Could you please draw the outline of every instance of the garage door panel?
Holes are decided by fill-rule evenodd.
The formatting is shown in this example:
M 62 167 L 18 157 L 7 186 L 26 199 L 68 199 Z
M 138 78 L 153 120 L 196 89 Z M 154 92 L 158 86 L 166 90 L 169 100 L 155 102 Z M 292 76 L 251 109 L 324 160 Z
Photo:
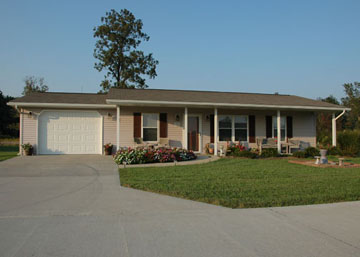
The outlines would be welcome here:
M 39 118 L 39 154 L 101 154 L 102 150 L 102 120 L 100 114 L 94 111 L 44 111 Z

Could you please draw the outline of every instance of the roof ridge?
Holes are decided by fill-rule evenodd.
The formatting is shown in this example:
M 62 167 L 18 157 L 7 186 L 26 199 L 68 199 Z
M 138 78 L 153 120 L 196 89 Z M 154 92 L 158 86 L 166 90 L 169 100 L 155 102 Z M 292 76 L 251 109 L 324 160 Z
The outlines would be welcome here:
M 280 94 L 262 93 L 257 93 L 243 92 L 225 91 L 218 91 L 200 90 L 194 90 L 170 89 L 163 89 L 151 88 L 147 88 L 145 89 L 140 89 L 141 90 L 149 90 L 153 91 L 157 90 L 162 91 L 170 91 L 191 92 L 195 92 L 218 93 L 224 93 L 237 94 L 241 94 L 260 95 L 269 95 L 286 96 L 293 96 L 289 94 Z M 125 88 L 112 88 L 109 90 L 139 90 L 139 89 Z
M 106 93 L 90 93 L 74 92 L 32 92 L 28 95 L 43 94 L 68 94 L 85 95 L 101 95 L 103 96 L 108 94 Z

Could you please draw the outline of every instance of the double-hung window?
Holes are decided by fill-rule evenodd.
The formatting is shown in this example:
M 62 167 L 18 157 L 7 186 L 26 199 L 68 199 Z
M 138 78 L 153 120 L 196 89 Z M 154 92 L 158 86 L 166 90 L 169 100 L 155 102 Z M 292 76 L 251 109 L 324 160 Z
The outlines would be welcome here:
M 234 116 L 234 120 L 235 126 L 234 124 L 235 134 L 235 140 L 233 141 L 247 141 L 248 135 L 248 120 L 247 116 Z
M 281 129 L 281 141 L 285 141 L 286 137 L 286 117 L 280 117 Z M 273 138 L 277 138 L 277 117 L 275 116 L 273 116 Z
M 143 113 L 143 118 L 142 122 L 143 128 L 142 134 L 143 132 L 143 141 L 157 141 L 158 137 L 158 119 L 159 115 L 156 113 Z
M 248 141 L 248 117 L 246 116 L 234 115 L 222 115 L 220 116 L 219 117 L 219 141 Z
M 232 141 L 232 116 L 220 116 L 219 119 L 219 141 Z

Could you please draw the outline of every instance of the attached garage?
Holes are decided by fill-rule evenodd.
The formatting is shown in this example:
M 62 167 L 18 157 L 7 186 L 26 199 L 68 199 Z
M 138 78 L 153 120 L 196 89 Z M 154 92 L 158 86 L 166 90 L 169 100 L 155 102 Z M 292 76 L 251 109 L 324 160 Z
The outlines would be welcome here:
M 38 121 L 38 154 L 102 154 L 102 116 L 96 111 L 64 110 L 66 111 L 42 111 L 39 116 Z

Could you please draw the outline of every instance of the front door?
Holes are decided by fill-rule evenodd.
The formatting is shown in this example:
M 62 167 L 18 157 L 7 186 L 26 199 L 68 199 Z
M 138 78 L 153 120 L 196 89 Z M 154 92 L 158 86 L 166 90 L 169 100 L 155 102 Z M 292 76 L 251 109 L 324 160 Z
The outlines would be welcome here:
M 197 116 L 189 116 L 188 119 L 188 149 L 194 151 L 199 151 L 199 117 Z

